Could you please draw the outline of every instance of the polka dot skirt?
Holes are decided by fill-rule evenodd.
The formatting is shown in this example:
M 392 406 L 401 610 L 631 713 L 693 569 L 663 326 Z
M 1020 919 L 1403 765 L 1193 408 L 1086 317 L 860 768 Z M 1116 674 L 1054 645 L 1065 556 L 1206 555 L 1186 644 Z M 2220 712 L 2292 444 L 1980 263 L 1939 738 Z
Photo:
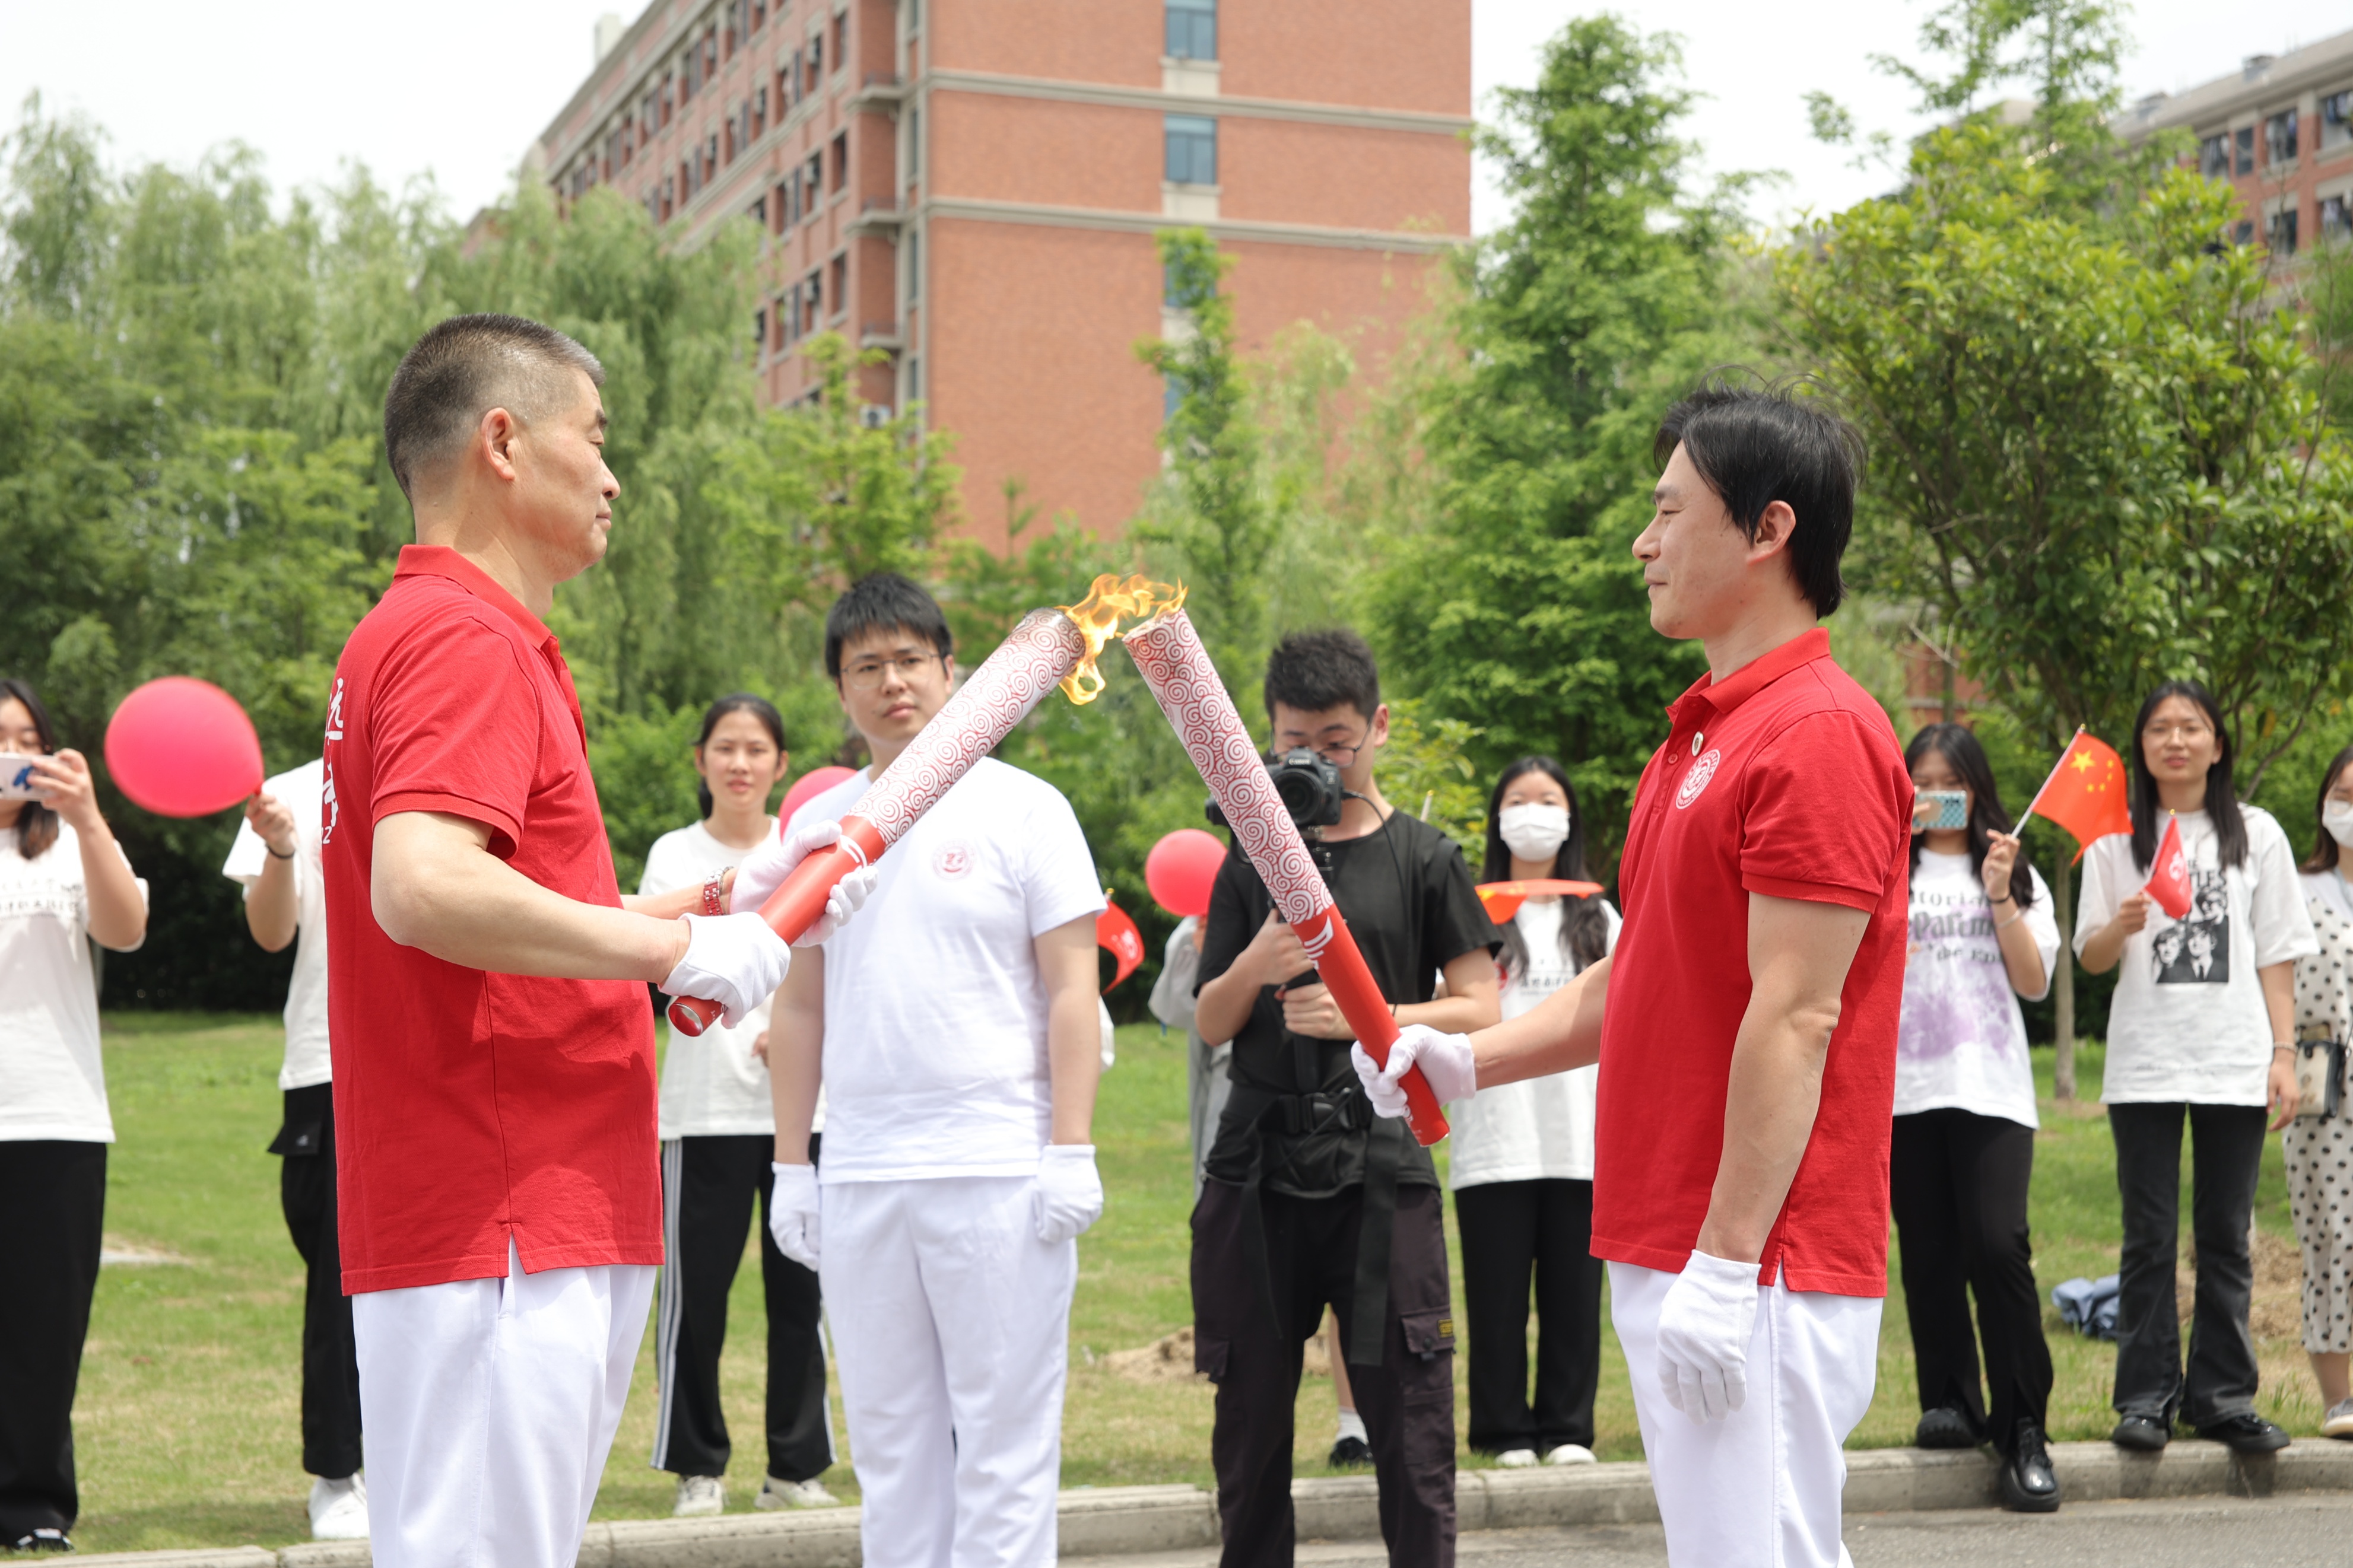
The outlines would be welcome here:
M 2353 1084 L 2347 1084 L 2337 1116 L 2293 1121 L 2284 1133 L 2285 1165 L 2294 1224 L 2304 1258 L 2303 1342 L 2308 1352 L 2353 1352 Z M 2338 1039 L 2353 1038 L 2353 925 L 2319 899 L 2308 901 L 2322 952 L 2296 963 L 2296 1022 L 2299 1032 L 2326 1026 Z

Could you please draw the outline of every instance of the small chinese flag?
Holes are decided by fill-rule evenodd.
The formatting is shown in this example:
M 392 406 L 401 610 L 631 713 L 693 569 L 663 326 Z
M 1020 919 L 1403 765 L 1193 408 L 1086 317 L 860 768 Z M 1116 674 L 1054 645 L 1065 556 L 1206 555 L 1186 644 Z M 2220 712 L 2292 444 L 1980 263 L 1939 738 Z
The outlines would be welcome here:
M 2181 920 L 2189 912 L 2192 902 L 2192 884 L 2179 831 L 2178 819 L 2168 813 L 2168 825 L 2156 853 L 2152 872 L 2144 890 L 2174 920 Z
M 2028 807 L 2027 816 L 2040 815 L 2058 823 L 2078 840 L 2077 862 L 2090 843 L 2108 835 L 2131 832 L 2126 772 L 2121 759 L 2112 748 L 2079 728 L 2048 780 Z
M 1105 992 L 1120 984 L 1139 967 L 1144 958 L 1144 944 L 1139 930 L 1131 917 L 1110 900 L 1110 890 L 1105 889 L 1106 908 L 1098 917 L 1096 931 L 1099 946 L 1110 950 L 1114 959 L 1114 976 L 1104 988 Z

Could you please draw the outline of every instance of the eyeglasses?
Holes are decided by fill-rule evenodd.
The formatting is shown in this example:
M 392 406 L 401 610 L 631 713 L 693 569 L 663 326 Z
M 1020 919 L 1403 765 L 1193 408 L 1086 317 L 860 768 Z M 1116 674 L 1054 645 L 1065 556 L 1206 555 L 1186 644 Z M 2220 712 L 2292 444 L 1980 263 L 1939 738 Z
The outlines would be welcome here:
M 879 689 L 883 682 L 886 671 L 895 671 L 902 681 L 912 682 L 933 662 L 944 660 L 945 656 L 935 654 L 905 655 L 895 658 L 870 661 L 845 668 L 841 678 L 851 689 L 871 690 Z
M 1325 744 L 1322 745 L 1310 744 L 1306 747 L 1337 768 L 1345 770 L 1352 765 L 1364 748 L 1362 742 L 1354 744 L 1337 745 Z M 1293 749 L 1279 741 L 1277 744 L 1278 751 Z
M 2185 742 L 2192 742 L 2212 734 L 2212 726 L 2202 720 L 2179 721 L 2168 724 L 2153 722 L 2143 731 L 2145 738 L 2160 743 L 2178 738 Z

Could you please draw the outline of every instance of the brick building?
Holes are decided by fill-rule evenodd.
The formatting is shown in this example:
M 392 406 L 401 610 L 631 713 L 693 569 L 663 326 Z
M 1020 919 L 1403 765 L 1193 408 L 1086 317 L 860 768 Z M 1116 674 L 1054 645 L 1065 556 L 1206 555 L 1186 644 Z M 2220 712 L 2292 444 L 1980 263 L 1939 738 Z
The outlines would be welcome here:
M 1440 251 L 1470 232 L 1470 0 L 654 0 L 634 24 L 600 23 L 596 67 L 541 138 L 536 157 L 562 203 L 609 183 L 691 245 L 743 215 L 765 229 L 756 364 L 765 397 L 788 404 L 812 389 L 803 343 L 824 330 L 888 353 L 889 363 L 867 372 L 861 395 L 886 405 L 922 401 L 930 422 L 956 435 L 970 531 L 1002 540 L 1005 480 L 1018 478 L 1040 509 L 1111 534 L 1133 513 L 1155 469 L 1164 391 L 1132 353 L 1135 340 L 1182 327 L 1165 314 L 1153 233 L 1173 224 L 1203 225 L 1236 259 L 1229 280 L 1246 347 L 1302 319 L 1359 337 L 1359 364 L 1376 370 L 1397 326 L 1423 302 L 1422 275 Z
M 2242 244 L 2262 239 L 2276 257 L 2287 258 L 2316 243 L 2353 238 L 2353 30 L 2282 55 L 2250 55 L 2239 70 L 2179 95 L 2153 94 L 2125 112 L 2121 128 L 2135 140 L 2175 127 L 2189 129 L 2198 140 L 2196 161 L 2205 175 L 2232 182 L 2244 207 L 2236 237 Z

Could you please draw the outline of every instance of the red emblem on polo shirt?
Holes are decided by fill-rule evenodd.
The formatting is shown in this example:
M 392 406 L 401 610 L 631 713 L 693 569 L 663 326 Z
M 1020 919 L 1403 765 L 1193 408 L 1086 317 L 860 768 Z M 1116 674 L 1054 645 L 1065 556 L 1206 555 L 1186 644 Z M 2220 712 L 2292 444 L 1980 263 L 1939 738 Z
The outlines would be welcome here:
M 1689 807 L 1704 790 L 1716 773 L 1721 760 L 1720 750 L 1711 748 L 1696 759 L 1690 772 L 1677 792 L 1675 805 L 1678 810 Z

